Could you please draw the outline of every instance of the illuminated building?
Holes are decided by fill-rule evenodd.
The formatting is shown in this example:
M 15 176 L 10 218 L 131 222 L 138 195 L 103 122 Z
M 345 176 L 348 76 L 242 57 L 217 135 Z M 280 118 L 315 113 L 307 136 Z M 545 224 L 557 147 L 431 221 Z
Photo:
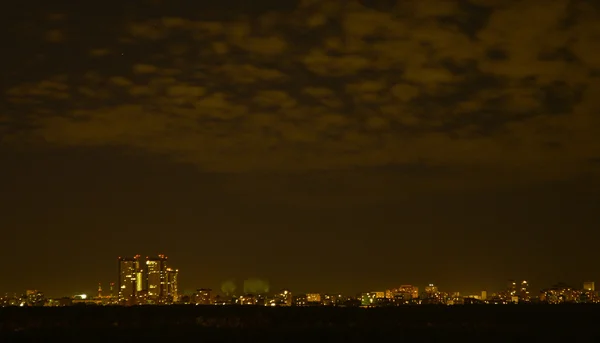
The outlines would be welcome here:
M 450 295 L 446 295 L 445 300 L 444 302 L 448 305 L 460 305 L 464 304 L 464 297 L 461 296 L 460 292 L 454 292 Z M 481 300 L 476 298 L 481 298 L 478 296 L 474 296 L 477 297 L 474 299 Z
M 194 295 L 194 303 L 197 305 L 208 305 L 212 304 L 211 291 L 211 289 L 197 289 L 195 294 Z
M 595 291 L 595 283 L 591 281 L 588 281 L 583 283 L 582 301 L 588 303 L 597 303 L 599 300 L 596 292 Z
M 257 304 L 257 300 L 255 296 L 252 294 L 247 294 L 243 296 L 240 296 L 237 300 L 238 304 L 243 305 L 255 305 Z
M 137 293 L 143 290 L 143 271 L 140 262 L 140 254 L 133 257 L 118 257 L 118 298 L 120 302 L 135 302 L 135 300 Z
M 427 284 L 429 285 L 425 287 L 425 293 L 429 295 L 433 294 L 438 293 L 438 287 L 433 284 Z
M 508 295 L 512 297 L 513 296 L 517 295 L 517 283 L 514 281 L 516 280 L 508 280 L 508 288 L 507 286 L 508 291 Z
M 510 299 L 515 296 L 517 296 L 517 285 L 516 281 L 512 280 L 510 280 L 508 281 L 507 292 L 507 298 Z
M 213 299 L 213 303 L 216 305 L 230 305 L 231 303 L 231 299 L 228 297 L 222 297 L 219 295 L 218 295 Z M 274 300 L 272 300 L 272 306 L 275 306 Z
M 398 288 L 388 289 L 385 293 L 385 297 L 393 302 L 398 304 L 407 303 L 414 299 L 417 299 L 419 296 L 419 288 L 411 285 L 402 285 Z
M 156 303 L 163 303 L 167 298 L 167 257 L 163 255 L 159 255 L 153 258 L 147 257 L 145 266 L 146 284 L 144 289 L 148 291 L 148 296 L 149 300 Z
M 292 305 L 295 306 L 305 306 L 309 305 L 307 300 L 307 296 L 305 295 L 297 295 L 292 297 Z
M 72 306 L 73 304 L 73 299 L 68 297 L 64 297 L 62 298 L 52 299 L 48 299 L 48 300 L 45 306 L 52 307 L 57 307 Z
M 486 300 L 487 298 L 487 291 L 482 291 L 481 294 L 481 300 Z
M 8 293 L 1 297 L 0 298 L 0 307 L 15 306 L 19 306 L 20 302 L 19 303 L 19 298 L 16 293 L 8 294 Z
M 44 306 L 46 302 L 46 299 L 44 295 L 41 291 L 35 290 L 27 290 L 25 295 L 21 298 L 19 306 Z
M 293 302 L 293 298 L 292 294 L 289 290 L 285 289 L 281 291 L 275 296 L 276 302 L 277 306 L 292 306 Z
M 525 302 L 529 302 L 530 300 L 529 287 L 528 282 L 524 280 L 524 281 L 521 282 L 520 289 L 518 295 L 518 301 Z
M 178 269 L 167 268 L 167 257 L 163 255 L 159 255 L 156 257 L 147 257 L 145 263 L 141 263 L 140 254 L 133 257 L 119 257 L 118 299 L 121 303 L 125 302 L 130 304 L 139 303 L 170 303 L 178 299 Z M 111 282 L 111 295 L 113 285 Z
M 331 306 L 338 305 L 338 304 L 340 297 L 336 295 L 326 294 L 322 297 L 322 304 L 326 306 Z
M 377 292 L 369 292 L 365 293 L 362 293 L 361 296 L 360 303 L 361 301 L 361 306 L 369 307 L 370 306 L 374 306 L 378 303 L 376 301 L 378 297 L 377 296 Z
M 309 293 L 307 294 L 306 295 L 306 301 L 309 303 L 321 303 L 321 294 L 317 293 Z
M 430 285 L 426 286 L 421 301 L 421 303 L 426 304 L 438 304 L 442 303 L 446 301 L 448 297 L 447 294 L 439 292 L 438 287 L 433 284 L 428 284 Z
M 166 290 L 167 302 L 174 302 L 178 301 L 179 297 L 178 288 L 178 269 L 167 268 L 166 272 Z
M 563 283 L 559 283 L 548 289 L 543 290 L 540 295 L 540 301 L 552 304 L 579 302 L 580 301 L 581 293 L 573 289 L 567 285 Z

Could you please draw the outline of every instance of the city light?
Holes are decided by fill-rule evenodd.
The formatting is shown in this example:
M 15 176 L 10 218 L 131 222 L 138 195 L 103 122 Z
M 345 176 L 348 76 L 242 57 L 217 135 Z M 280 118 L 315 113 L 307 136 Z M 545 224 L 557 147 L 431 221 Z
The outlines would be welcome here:
M 193 293 L 184 294 L 180 292 L 178 281 L 180 270 L 167 265 L 167 256 L 159 254 L 154 257 L 148 256 L 142 261 L 140 254 L 129 257 L 118 257 L 117 282 L 109 282 L 109 292 L 103 291 L 101 282 L 97 283 L 97 292 L 95 296 L 83 293 L 68 297 L 47 299 L 42 291 L 31 289 L 21 295 L 15 294 L 0 297 L 0 307 L 13 306 L 25 307 L 36 306 L 103 305 L 120 305 L 124 306 L 185 304 L 196 305 L 233 305 L 256 306 L 312 306 L 377 307 L 433 304 L 442 305 L 488 304 L 503 305 L 530 303 L 562 304 L 567 303 L 600 303 L 594 281 L 584 281 L 579 288 L 560 283 L 542 289 L 537 293 L 532 292 L 528 280 L 508 280 L 504 288 L 496 292 L 481 291 L 477 294 L 462 295 L 458 291 L 450 292 L 442 290 L 434 283 L 427 283 L 421 292 L 418 286 L 406 284 L 382 290 L 373 290 L 352 295 L 317 293 L 297 293 L 287 289 L 271 292 L 268 281 L 257 278 L 246 279 L 240 288 L 233 279 L 223 283 L 219 293 L 209 288 L 199 288 Z

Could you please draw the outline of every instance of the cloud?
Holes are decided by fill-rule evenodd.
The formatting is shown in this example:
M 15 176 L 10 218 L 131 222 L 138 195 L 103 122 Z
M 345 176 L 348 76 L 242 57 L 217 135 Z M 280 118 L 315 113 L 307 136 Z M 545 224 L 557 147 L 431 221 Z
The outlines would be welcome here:
M 244 17 L 225 24 L 217 19 L 193 20 L 175 17 L 130 23 L 120 35 L 142 53 L 119 61 L 121 71 L 108 74 L 109 66 L 68 79 L 44 78 L 35 82 L 13 85 L 6 94 L 7 100 L 32 112 L 36 129 L 29 134 L 57 145 L 122 145 L 192 163 L 207 171 L 236 172 L 331 170 L 424 164 L 438 170 L 467 173 L 482 180 L 540 180 L 572 177 L 585 170 L 597 171 L 588 162 L 600 157 L 599 128 L 600 69 L 598 52 L 588 48 L 599 44 L 598 8 L 588 4 L 554 0 L 540 7 L 533 2 L 477 0 L 458 2 L 429 0 L 386 5 L 382 2 L 341 2 L 303 1 L 294 12 L 269 13 L 255 18 Z M 38 115 L 49 101 L 63 101 L 64 115 Z M 92 46 L 86 50 L 87 56 L 106 56 Z
M 240 40 L 237 45 L 247 51 L 254 54 L 274 55 L 280 54 L 284 52 L 287 46 L 287 42 L 279 37 L 252 37 L 248 39 Z
M 50 13 L 46 15 L 46 19 L 49 21 L 53 22 L 60 21 L 64 21 L 69 16 L 65 13 L 61 13 L 55 12 L 57 13 Z
M 133 67 L 133 72 L 137 74 L 149 74 L 156 73 L 158 69 L 156 66 L 145 64 L 135 64 Z
M 288 94 L 284 92 L 275 90 L 265 90 L 257 93 L 253 98 L 253 102 L 259 106 L 269 108 L 279 108 L 284 109 L 296 107 L 297 101 Z
M 90 55 L 96 57 L 101 57 L 109 55 L 111 53 L 109 49 L 93 49 L 89 51 L 89 53 Z
M 45 40 L 48 42 L 55 43 L 59 43 L 63 42 L 66 38 L 65 34 L 63 31 L 56 29 L 52 29 L 54 30 L 50 30 L 45 33 Z
M 336 76 L 351 75 L 368 68 L 369 64 L 368 58 L 357 55 L 352 55 L 334 56 L 326 54 L 321 48 L 315 48 L 305 56 L 304 56 L 302 61 L 308 70 L 316 74 L 326 76 Z
M 226 64 L 216 68 L 218 72 L 219 72 L 228 79 L 238 83 L 253 83 L 261 81 L 276 81 L 284 79 L 287 76 L 281 71 L 276 69 L 259 67 L 246 63 L 242 64 L 230 63 L 232 64 Z
M 45 100 L 43 99 L 58 100 L 62 100 L 69 99 L 71 96 L 69 84 L 60 77 L 55 77 L 48 80 L 43 80 L 36 82 L 23 84 L 10 88 L 7 92 L 8 100 L 15 103 L 32 102 L 37 102 Z
M 114 76 L 110 78 L 110 82 L 118 86 L 120 86 L 124 87 L 131 86 L 133 83 L 131 81 L 124 77 L 118 76 Z

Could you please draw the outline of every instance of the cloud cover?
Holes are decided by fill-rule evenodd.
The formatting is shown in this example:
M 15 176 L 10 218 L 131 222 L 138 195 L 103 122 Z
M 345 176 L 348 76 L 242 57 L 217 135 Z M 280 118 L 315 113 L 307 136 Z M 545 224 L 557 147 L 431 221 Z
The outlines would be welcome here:
M 600 43 L 600 8 L 591 1 L 510 1 L 476 0 L 466 1 L 424 0 L 415 2 L 365 1 L 301 1 L 294 10 L 271 11 L 255 16 L 240 16 L 231 20 L 163 17 L 145 21 L 126 21 L 111 33 L 111 39 L 88 38 L 85 45 L 70 46 L 79 58 L 75 66 L 52 75 L 39 75 L 8 85 L 4 96 L 11 106 L 0 118 L 5 142 L 18 144 L 30 142 L 63 146 L 120 146 L 167 156 L 212 172 L 292 172 L 344 170 L 409 165 L 424 165 L 472 179 L 552 180 L 597 174 L 600 155 L 600 52 L 592 48 Z M 65 45 L 76 35 L 56 23 L 39 37 L 52 45 Z

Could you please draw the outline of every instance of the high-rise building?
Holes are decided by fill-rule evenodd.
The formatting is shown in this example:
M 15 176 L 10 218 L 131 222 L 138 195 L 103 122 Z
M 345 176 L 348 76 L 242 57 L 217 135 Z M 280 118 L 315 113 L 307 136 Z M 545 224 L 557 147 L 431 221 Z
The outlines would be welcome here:
M 583 283 L 583 288 L 585 291 L 589 291 L 594 292 L 595 290 L 595 282 L 591 281 L 587 281 Z
M 519 293 L 518 292 L 519 301 L 525 302 L 529 302 L 530 301 L 529 286 L 527 281 L 523 280 L 521 283 Z
M 507 291 L 508 299 L 512 298 L 513 296 L 517 296 L 517 284 L 515 280 L 509 280 L 507 286 Z
M 166 273 L 166 301 L 170 303 L 171 302 L 176 302 L 179 300 L 178 285 L 178 269 L 167 268 Z
M 137 255 L 133 257 L 118 257 L 118 297 L 119 301 L 135 301 L 136 294 L 143 290 L 143 269 L 141 268 L 140 255 Z
M 145 268 L 146 284 L 144 289 L 148 291 L 148 299 L 156 303 L 163 302 L 167 297 L 167 257 L 163 255 L 159 255 L 156 257 L 147 257 Z
M 178 299 L 178 269 L 167 268 L 167 258 L 164 254 L 156 257 L 147 257 L 144 264 L 140 258 L 140 254 L 133 257 L 119 257 L 118 298 L 120 302 L 135 303 L 170 303 Z

